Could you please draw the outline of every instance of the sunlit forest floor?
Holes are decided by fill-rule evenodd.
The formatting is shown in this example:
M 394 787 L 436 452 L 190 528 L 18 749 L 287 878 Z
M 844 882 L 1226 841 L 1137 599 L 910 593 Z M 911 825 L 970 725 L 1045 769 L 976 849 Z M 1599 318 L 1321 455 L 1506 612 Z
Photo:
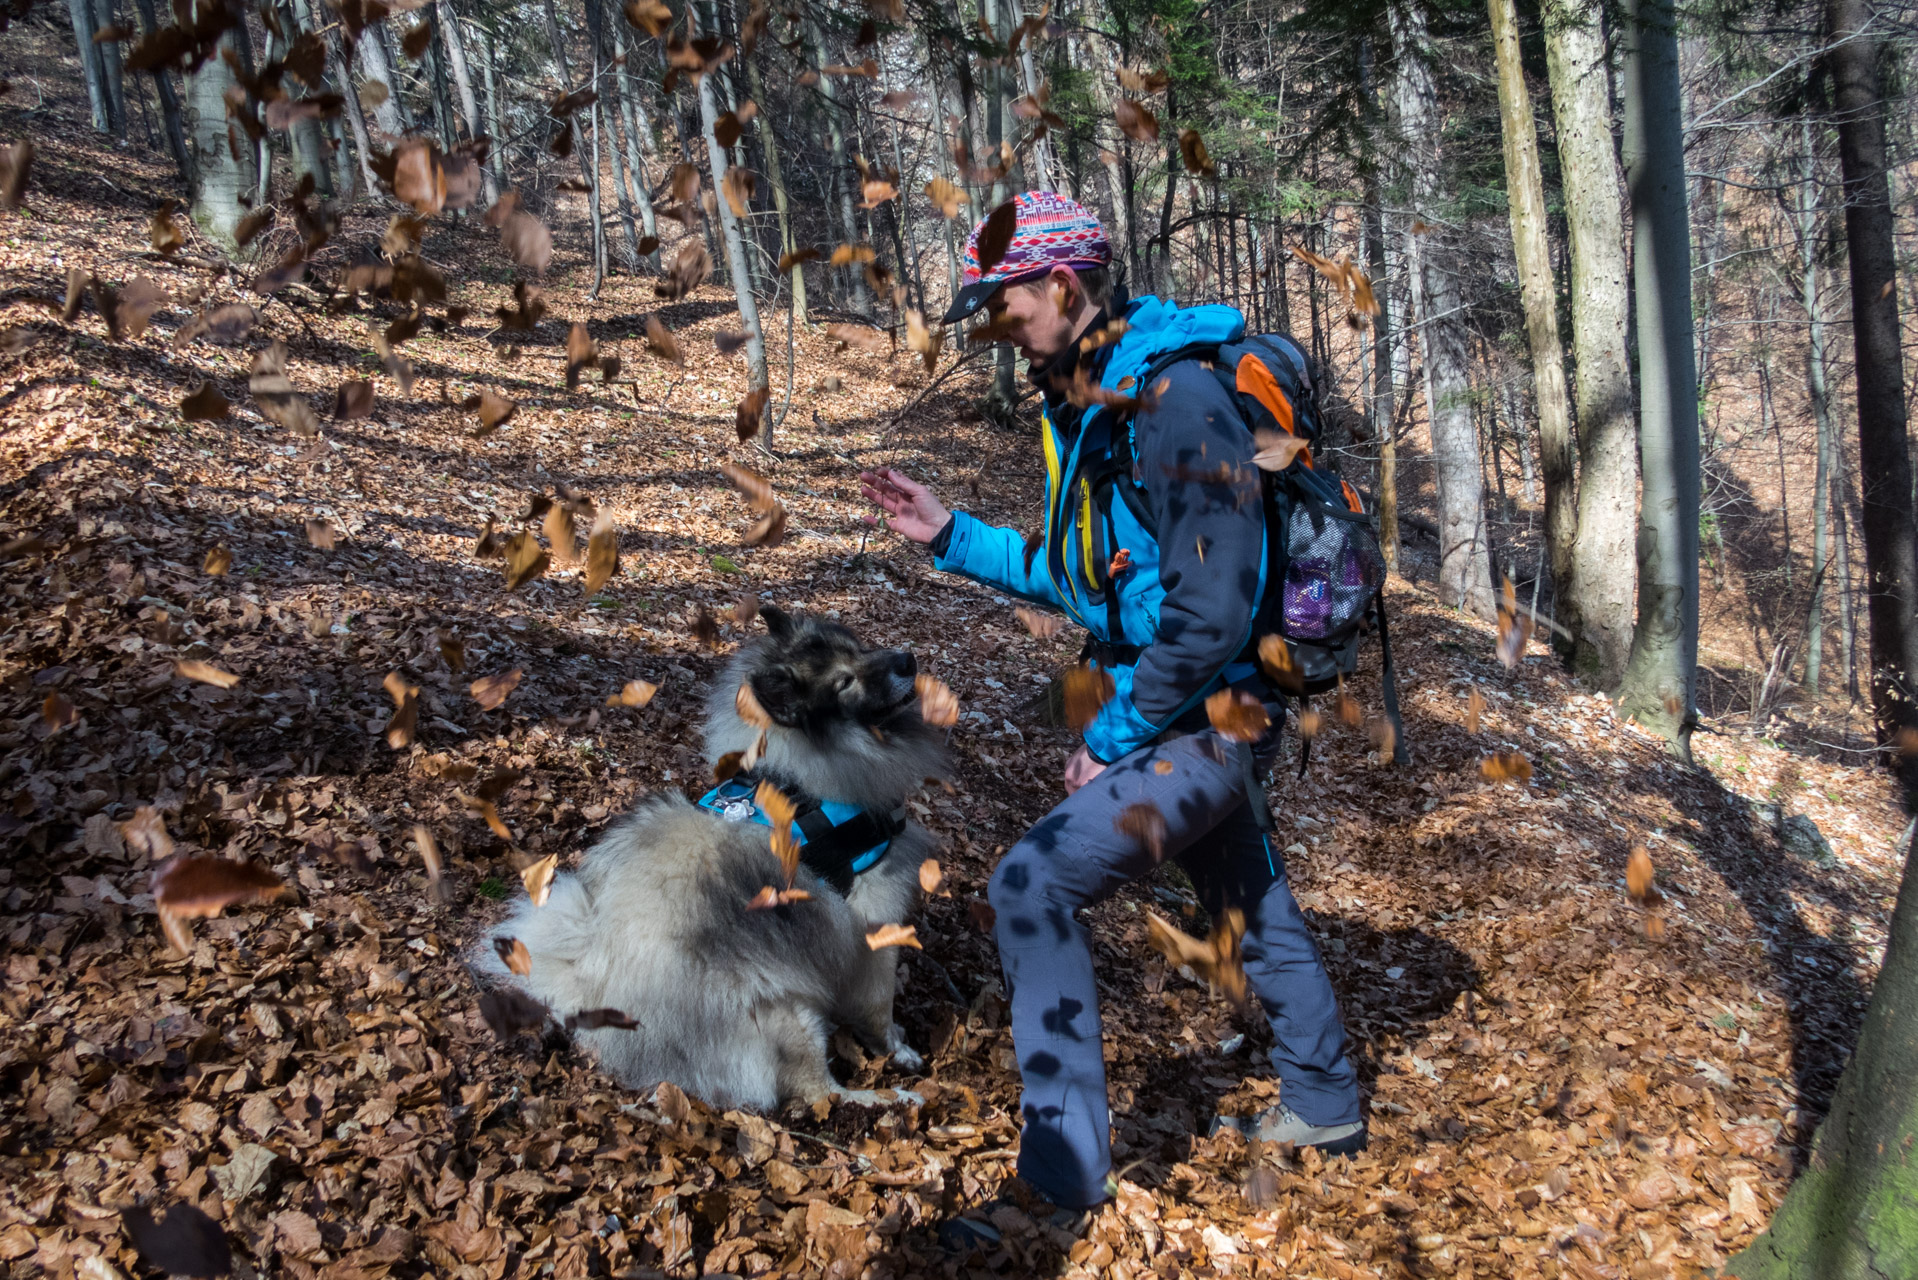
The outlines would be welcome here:
M 1030 525 L 1040 477 L 1030 442 L 972 416 L 965 374 L 932 392 L 913 358 L 846 351 L 801 328 L 793 400 L 775 432 L 776 461 L 733 444 L 744 367 L 712 341 L 737 318 L 723 289 L 662 305 L 647 279 L 614 278 L 593 302 L 576 211 L 561 210 L 547 319 L 510 354 L 488 340 L 512 270 L 478 220 L 434 222 L 424 248 L 470 316 L 404 345 L 418 377 L 409 397 L 380 367 L 370 334 L 400 314 L 388 301 L 338 313 L 304 285 L 263 300 L 237 275 L 152 254 L 148 219 L 176 185 L 158 153 L 100 145 L 46 30 L 17 26 L 0 47 L 5 135 L 39 147 L 25 209 L 0 216 L 0 326 L 13 326 L 0 371 L 1 796 L 0 1263 L 8 1276 L 143 1275 L 120 1210 L 192 1202 L 222 1225 L 242 1275 L 953 1274 L 930 1223 L 990 1195 L 1013 1168 L 1017 1083 L 992 945 L 971 921 L 996 855 L 1055 802 L 1069 738 L 1024 709 L 1077 643 L 1033 639 L 990 591 L 933 573 L 920 552 L 859 524 L 858 467 L 896 464 L 991 520 Z M 970 1263 L 972 1274 L 1415 1276 L 1670 1276 L 1721 1263 L 1777 1205 L 1856 1035 L 1896 885 L 1901 818 L 1885 777 L 1740 737 L 1700 736 L 1701 768 L 1685 771 L 1534 648 L 1508 673 L 1488 631 L 1399 582 L 1391 590 L 1412 765 L 1381 764 L 1358 731 L 1335 726 L 1270 786 L 1290 869 L 1344 1003 L 1374 1139 L 1363 1157 L 1330 1161 L 1203 1136 L 1213 1115 L 1270 1104 L 1269 1035 L 1149 949 L 1145 909 L 1205 924 L 1171 870 L 1090 912 L 1104 992 L 1120 1194 L 1078 1243 L 1015 1220 L 1004 1250 Z M 482 1021 L 463 954 L 518 886 L 509 846 L 568 862 L 640 794 L 706 786 L 697 729 L 702 692 L 742 632 L 723 620 L 743 594 L 837 616 L 874 642 L 908 647 L 961 697 L 956 794 L 931 789 L 912 808 L 942 841 L 947 888 L 923 910 L 898 1009 L 927 1070 L 909 1077 L 844 1045 L 838 1069 L 859 1086 L 916 1090 L 924 1105 L 758 1117 L 620 1089 L 557 1035 L 500 1041 Z M 116 824 L 156 805 L 181 849 L 261 859 L 293 886 L 292 898 L 198 922 L 185 957 L 160 934 L 142 854 Z M 594 597 L 563 563 L 514 594 L 474 543 L 566 484 L 616 513 L 622 572 Z M 288 345 L 288 377 L 324 416 L 343 377 L 373 377 L 375 410 L 306 441 L 260 419 L 247 363 L 273 337 Z M 122 288 L 144 275 L 172 297 L 140 338 L 113 339 L 95 304 L 58 320 L 72 266 Z M 729 457 L 763 470 L 791 512 L 784 546 L 746 548 L 747 508 L 716 468 Z M 258 329 L 235 346 L 173 339 L 196 310 L 239 301 L 259 308 Z M 563 387 L 568 321 L 623 358 L 617 380 Z M 352 209 L 318 274 L 375 254 L 388 209 Z M 389 671 L 422 688 L 415 746 L 387 746 Z M 1623 869 L 1634 845 L 1650 851 L 1662 900 L 1648 911 L 1626 897 Z M 483 440 L 464 398 L 489 388 L 518 402 L 516 417 Z M 184 422 L 177 402 L 204 379 L 234 404 L 225 419 Z M 413 826 L 438 837 L 450 901 L 429 892 Z M 518 668 L 522 681 L 496 710 L 482 709 L 467 682 Z M 1486 782 L 1480 761 L 1506 750 L 1530 760 L 1529 782 Z M 684 368 L 647 352 L 649 314 L 678 334 Z M 175 675 L 192 658 L 240 677 L 230 690 Z M 606 702 L 635 678 L 661 689 L 643 710 Z M 783 315 L 773 329 L 775 413 L 784 406 Z M 461 796 L 493 797 L 510 845 Z M 465 671 L 448 670 L 440 635 L 463 641 Z M 700 610 L 721 619 L 716 644 L 694 635 Z M 232 552 L 230 572 L 203 571 L 216 545 Z

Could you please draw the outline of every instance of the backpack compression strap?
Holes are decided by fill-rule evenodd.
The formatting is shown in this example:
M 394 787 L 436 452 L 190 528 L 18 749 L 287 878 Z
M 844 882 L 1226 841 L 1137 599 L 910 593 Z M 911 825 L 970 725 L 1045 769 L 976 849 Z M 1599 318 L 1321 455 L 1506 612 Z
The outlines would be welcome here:
M 802 864 L 833 886 L 843 895 L 851 892 L 856 876 L 876 866 L 906 825 L 903 807 L 883 813 L 834 802 L 787 790 L 796 807 L 794 825 L 798 828 Z M 752 800 L 759 777 L 748 771 L 735 776 L 702 796 L 697 805 L 730 820 L 748 820 L 770 827 L 770 819 Z

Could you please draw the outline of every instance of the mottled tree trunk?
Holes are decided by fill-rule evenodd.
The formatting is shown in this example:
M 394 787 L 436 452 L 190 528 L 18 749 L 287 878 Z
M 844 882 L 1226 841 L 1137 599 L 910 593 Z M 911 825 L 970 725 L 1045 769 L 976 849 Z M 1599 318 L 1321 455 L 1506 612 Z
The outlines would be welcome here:
M 1627 291 L 1618 166 L 1613 147 L 1611 102 L 1598 4 L 1591 0 L 1545 0 L 1543 17 L 1572 265 L 1571 294 L 1579 455 L 1578 530 L 1570 582 L 1558 583 L 1557 619 L 1573 633 L 1571 660 L 1575 669 L 1610 690 L 1623 672 L 1631 641 L 1635 580 L 1634 544 L 1637 479 L 1631 377 L 1627 354 Z
M 376 27 L 363 33 L 356 46 L 365 80 L 381 82 L 388 91 L 386 97 L 374 110 L 374 124 L 387 138 L 387 144 L 405 133 L 406 126 L 401 107 L 400 87 Z
M 183 182 L 190 191 L 195 181 L 193 163 L 187 145 L 179 95 L 176 91 L 168 68 L 162 66 L 152 73 L 162 117 L 163 127 L 169 150 L 175 160 Z M 140 15 L 143 33 L 150 36 L 159 26 L 154 0 L 135 0 L 135 6 Z
M 1577 530 L 1577 485 L 1562 346 L 1557 321 L 1557 291 L 1552 269 L 1536 129 L 1519 46 L 1518 19 L 1514 0 L 1488 0 L 1497 72 L 1511 227 L 1530 351 L 1545 489 L 1545 534 L 1548 560 L 1555 592 L 1571 579 Z M 1529 454 L 1515 418 L 1514 431 L 1525 467 L 1529 500 Z
M 612 28 L 615 56 L 622 62 L 614 80 L 618 96 L 618 107 L 625 125 L 627 165 L 644 236 L 655 241 L 659 238 L 652 198 L 651 182 L 645 159 L 653 150 L 650 120 L 639 98 L 639 82 L 633 71 L 625 39 L 622 19 L 613 19 Z M 656 248 L 651 255 L 643 255 L 643 259 L 656 267 L 659 261 Z
M 1633 267 L 1639 384 L 1639 450 L 1643 492 L 1637 534 L 1638 612 L 1626 671 L 1616 696 L 1620 712 L 1665 737 L 1675 755 L 1690 762 L 1690 736 L 1697 722 L 1694 705 L 1698 620 L 1698 524 L 1700 469 L 1689 228 L 1675 19 L 1668 0 L 1633 0 L 1629 50 L 1625 65 L 1625 145 L 1633 218 Z
M 796 251 L 789 197 L 785 184 L 776 129 L 770 118 L 771 103 L 766 94 L 756 56 L 746 60 L 749 87 L 765 118 L 757 125 L 766 161 L 767 177 L 775 208 L 781 255 Z M 804 265 L 793 266 L 787 277 L 791 293 L 794 323 L 805 323 L 807 319 L 807 302 Z
M 476 139 L 486 135 L 457 13 L 450 0 L 439 0 L 438 9 L 439 30 L 444 54 L 458 98 L 459 107 L 469 138 Z M 482 192 L 485 202 L 490 205 L 497 200 L 500 189 L 496 175 L 496 159 L 490 146 L 482 165 Z
M 1806 388 L 1816 428 L 1816 464 L 1813 515 L 1813 578 L 1808 616 L 1804 687 L 1816 698 L 1821 683 L 1826 579 L 1830 575 L 1829 526 L 1832 456 L 1835 446 L 1825 365 L 1826 343 L 1817 252 L 1820 221 L 1815 185 L 1817 177 L 1815 139 L 1810 116 L 1801 117 L 1804 168 L 1797 198 L 1800 299 L 1807 316 Z
M 111 133 L 115 141 L 125 141 L 128 121 L 119 42 L 107 42 L 95 46 L 98 69 L 107 100 Z M 95 29 L 102 30 L 117 25 L 113 0 L 91 0 Z
M 89 0 L 68 0 L 69 16 L 75 40 L 77 57 L 82 69 L 92 117 L 93 128 L 100 133 L 111 133 L 113 128 L 112 113 L 104 79 L 98 45 L 93 42 L 95 27 Z
M 251 150 L 241 145 L 237 150 L 229 145 L 224 91 L 236 82 L 231 68 L 217 52 L 188 77 L 185 122 L 197 180 L 191 191 L 190 215 L 206 237 L 232 253 L 236 248 L 235 230 L 246 209 L 240 201 L 252 188 Z M 236 33 L 230 30 L 220 39 L 222 48 L 236 48 Z
M 862 240 L 855 218 L 853 192 L 855 186 L 845 139 L 836 77 L 822 75 L 819 86 L 826 103 L 825 113 L 834 181 L 838 188 L 837 206 L 846 243 L 855 244 Z M 863 315 L 872 315 L 872 299 L 860 271 L 855 267 L 850 270 L 853 309 Z M 814 49 L 823 54 L 825 46 L 816 24 L 812 29 Z
M 741 327 L 746 336 L 746 352 L 750 389 L 757 390 L 768 386 L 767 359 L 761 323 L 752 289 L 742 230 L 727 200 L 722 196 L 716 203 L 727 264 L 739 310 Z M 715 135 L 719 112 L 714 77 L 707 75 L 700 79 L 698 90 L 700 122 L 709 164 L 709 177 L 715 192 L 723 192 L 730 160 Z M 770 446 L 770 418 L 762 417 L 761 440 Z M 695 5 L 688 5 L 688 15 L 695 13 Z
M 1442 602 L 1489 618 L 1494 610 L 1477 436 L 1471 406 L 1468 335 L 1460 310 L 1456 256 L 1448 233 L 1439 227 L 1439 207 L 1444 201 L 1443 159 L 1438 150 L 1440 123 L 1424 13 L 1415 1 L 1390 9 L 1398 62 L 1396 82 L 1400 127 L 1405 142 L 1411 213 L 1431 226 L 1418 243 L 1420 289 L 1418 321 L 1427 386 L 1428 414 L 1437 487 L 1440 546 L 1439 593 Z

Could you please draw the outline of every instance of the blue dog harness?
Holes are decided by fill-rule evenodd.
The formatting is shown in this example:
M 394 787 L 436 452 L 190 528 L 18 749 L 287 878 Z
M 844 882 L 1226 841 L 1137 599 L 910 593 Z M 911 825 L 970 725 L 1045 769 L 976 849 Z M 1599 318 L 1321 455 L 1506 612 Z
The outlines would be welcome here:
M 856 876 L 870 870 L 886 855 L 893 840 L 906 826 L 904 807 L 881 813 L 840 802 L 820 800 L 781 788 L 796 804 L 795 826 L 803 864 L 843 894 L 851 892 Z M 760 778 L 752 772 L 742 772 L 709 791 L 696 804 L 728 821 L 750 821 L 770 828 L 771 820 L 753 799 Z

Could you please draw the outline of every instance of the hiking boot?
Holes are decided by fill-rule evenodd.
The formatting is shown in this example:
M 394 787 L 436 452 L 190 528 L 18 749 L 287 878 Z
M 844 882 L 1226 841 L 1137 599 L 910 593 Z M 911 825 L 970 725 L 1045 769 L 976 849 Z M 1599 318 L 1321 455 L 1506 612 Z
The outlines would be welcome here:
M 990 1201 L 941 1222 L 936 1231 L 943 1248 L 961 1255 L 998 1246 L 1007 1234 L 1040 1231 L 1053 1237 L 1053 1243 L 1063 1250 L 1084 1235 L 1096 1214 L 1096 1208 L 1074 1209 L 1055 1207 L 1028 1186 L 1015 1180 Z
M 1352 1155 L 1364 1150 L 1368 1142 L 1368 1134 L 1363 1121 L 1329 1126 L 1315 1125 L 1299 1116 L 1282 1102 L 1252 1117 L 1218 1116 L 1211 1130 L 1212 1137 L 1226 1129 L 1238 1131 L 1249 1141 L 1290 1143 L 1298 1147 L 1314 1147 L 1325 1156 Z

